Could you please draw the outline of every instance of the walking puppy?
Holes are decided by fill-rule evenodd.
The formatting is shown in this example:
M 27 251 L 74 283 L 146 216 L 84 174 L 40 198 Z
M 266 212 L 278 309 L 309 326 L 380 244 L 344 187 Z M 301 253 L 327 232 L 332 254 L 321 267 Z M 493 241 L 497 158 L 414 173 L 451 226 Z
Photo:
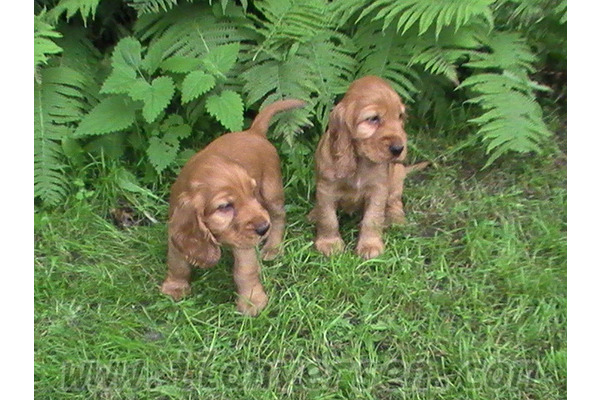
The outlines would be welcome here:
M 403 185 L 406 174 L 411 170 L 424 168 L 427 162 L 406 168 L 402 163 L 407 155 L 407 138 L 404 126 L 406 117 L 405 106 L 398 95 L 385 80 L 375 76 L 367 76 L 353 82 L 342 100 L 332 110 L 327 131 L 321 138 L 316 153 L 316 205 L 308 217 L 317 223 L 315 245 L 318 250 L 328 256 L 343 249 L 344 243 L 340 235 L 336 209 L 340 208 L 347 212 L 363 211 L 356 253 L 366 260 L 380 255 L 384 249 L 382 233 L 385 224 L 405 222 L 402 198 Z
M 191 265 L 206 268 L 216 265 L 221 255 L 221 244 L 232 247 L 234 259 L 233 274 L 238 293 L 237 308 L 243 314 L 255 316 L 267 305 L 268 299 L 260 280 L 260 268 L 254 248 L 262 240 L 267 238 L 261 253 L 264 260 L 271 260 L 279 253 L 285 225 L 284 197 L 280 167 L 280 161 L 275 148 L 265 137 L 271 117 L 278 112 L 304 106 L 304 101 L 290 99 L 276 102 L 264 108 L 257 116 L 247 131 L 228 133 L 216 139 L 189 160 L 171 188 L 168 230 L 167 276 L 161 287 L 162 292 L 178 300 L 190 292 Z

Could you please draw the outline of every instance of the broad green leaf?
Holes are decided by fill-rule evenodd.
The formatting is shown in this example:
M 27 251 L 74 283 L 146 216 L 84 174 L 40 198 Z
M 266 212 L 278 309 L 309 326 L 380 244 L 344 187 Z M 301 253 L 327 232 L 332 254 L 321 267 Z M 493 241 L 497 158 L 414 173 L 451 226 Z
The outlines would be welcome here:
M 145 120 L 149 123 L 153 122 L 156 118 L 169 104 L 175 92 L 175 87 L 172 78 L 164 76 L 153 79 L 152 84 L 142 80 L 138 80 L 131 88 L 129 93 L 133 99 L 143 101 L 144 105 L 142 110 L 142 114 Z
M 131 126 L 135 120 L 135 105 L 131 100 L 124 96 L 116 95 L 103 100 L 98 104 L 86 115 L 82 119 L 75 132 L 75 136 L 98 135 L 123 130 Z
M 112 73 L 108 76 L 99 92 L 102 93 L 110 93 L 115 94 L 119 93 L 124 94 L 128 93 L 130 89 L 137 81 L 137 73 L 133 68 L 127 65 L 117 64 L 113 68 Z
M 216 47 L 203 57 L 202 61 L 208 72 L 214 75 L 224 77 L 227 72 L 233 67 L 237 59 L 240 48 L 240 42 L 236 42 L 234 43 L 228 44 Z
M 181 56 L 173 56 L 161 62 L 160 67 L 163 71 L 164 70 L 177 73 L 187 73 L 193 71 L 199 67 L 202 63 L 201 59 L 191 57 Z
M 178 152 L 178 145 L 175 145 L 168 143 L 157 137 L 151 137 L 149 140 L 149 145 L 147 149 L 147 154 L 150 161 L 158 173 L 161 172 L 175 160 Z
M 193 100 L 212 89 L 215 85 L 216 82 L 213 76 L 202 71 L 193 71 L 188 74 L 184 80 L 182 84 L 182 102 L 186 103 Z
M 223 126 L 231 131 L 241 131 L 243 126 L 243 104 L 241 96 L 237 93 L 230 90 L 225 90 L 219 95 L 212 95 L 207 98 L 206 103 L 206 108 L 209 114 L 215 117 Z
M 142 46 L 138 40 L 132 37 L 126 37 L 119 41 L 113 52 L 112 61 L 113 68 L 117 65 L 128 66 L 137 70 L 140 67 L 141 61 Z
M 164 122 L 162 123 L 160 128 L 163 133 L 164 131 L 164 140 L 169 143 L 178 143 L 182 139 L 187 137 L 191 134 L 192 130 L 190 126 L 186 124 L 181 116 L 175 114 L 166 118 Z

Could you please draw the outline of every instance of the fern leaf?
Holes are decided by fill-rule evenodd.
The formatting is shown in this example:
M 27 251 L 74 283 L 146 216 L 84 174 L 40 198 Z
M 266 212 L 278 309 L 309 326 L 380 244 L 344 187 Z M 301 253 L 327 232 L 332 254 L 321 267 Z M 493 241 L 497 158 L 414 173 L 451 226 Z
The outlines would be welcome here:
M 485 52 L 474 52 L 470 54 L 472 59 L 466 66 L 479 69 L 499 69 L 512 71 L 519 70 L 524 70 L 531 73 L 534 69 L 532 65 L 536 59 L 526 42 L 519 34 L 508 32 L 496 32 L 485 36 L 481 35 L 478 39 L 490 50 Z
M 555 7 L 553 11 L 555 12 L 553 13 L 560 15 L 559 23 L 564 24 L 567 22 L 567 0 L 561 0 Z
M 469 87 L 479 95 L 467 101 L 478 105 L 485 111 L 482 115 L 469 121 L 480 127 L 478 134 L 487 144 L 487 151 L 490 155 L 486 167 L 507 151 L 528 152 L 540 152 L 539 143 L 551 135 L 543 120 L 541 108 L 533 96 L 524 93 L 521 89 L 528 86 L 524 83 L 516 85 L 514 78 L 505 75 L 489 74 L 476 75 L 467 79 L 461 84 L 460 88 Z
M 177 5 L 177 0 L 127 0 L 126 2 L 128 5 L 136 10 L 138 14 L 155 13 L 162 11 L 167 11 L 174 7 L 173 6 Z
M 330 37 L 330 33 L 324 32 L 306 44 L 301 46 L 298 52 L 298 57 L 304 57 L 308 60 L 312 60 L 310 74 L 314 83 L 312 87 L 317 89 L 315 112 L 318 120 L 322 127 L 327 126 L 329 113 L 336 96 L 345 92 L 349 83 L 355 78 L 358 65 L 354 56 L 356 50 L 350 38 L 340 34 L 336 34 Z M 307 91 L 305 98 L 311 94 Z M 298 130 L 295 126 L 292 131 Z
M 63 174 L 64 164 L 60 142 L 61 137 L 69 135 L 69 130 L 65 127 L 56 126 L 49 121 L 48 114 L 44 107 L 43 91 L 42 86 L 36 83 L 34 93 L 34 195 L 41 198 L 47 205 L 57 205 L 66 197 L 68 183 L 66 178 Z
M 528 152 L 540 152 L 539 144 L 551 134 L 543 121 L 542 110 L 536 100 L 534 91 L 546 88 L 528 79 L 528 73 L 533 71 L 533 64 L 536 59 L 524 40 L 517 33 L 505 32 L 493 32 L 486 36 L 480 36 L 486 51 L 471 51 L 471 61 L 465 65 L 477 71 L 482 70 L 486 72 L 475 74 L 464 81 L 458 88 L 468 88 L 474 95 L 468 102 L 476 104 L 482 109 L 483 114 L 469 121 L 479 126 L 478 133 L 483 141 L 487 143 L 487 151 L 490 155 L 486 167 L 507 151 Z M 487 71 L 500 71 L 496 74 Z
M 242 78 L 245 82 L 244 87 L 248 104 L 252 104 L 263 99 L 261 104 L 266 105 L 283 98 L 296 98 L 306 100 L 311 99 L 311 94 L 320 92 L 314 75 L 312 60 L 302 50 L 284 60 L 278 60 L 265 55 L 261 56 L 257 62 L 247 67 L 242 74 Z M 302 125 L 311 125 L 308 118 L 310 110 L 306 107 L 277 115 L 274 119 L 277 123 L 273 130 L 276 135 L 284 135 L 287 140 L 291 142 L 293 133 L 297 132 Z
M 202 71 L 193 71 L 188 74 L 183 81 L 182 86 L 182 103 L 187 103 L 197 98 L 210 90 L 214 87 L 216 82 L 213 76 Z
M 68 182 L 63 172 L 65 168 L 64 157 L 60 143 L 72 133 L 71 123 L 80 119 L 86 107 L 85 87 L 86 77 L 67 67 L 55 67 L 53 68 L 46 68 L 40 72 L 40 83 L 35 82 L 34 95 L 34 194 L 49 205 L 57 205 L 63 200 L 67 192 Z
M 393 0 L 376 0 L 363 9 L 357 20 L 369 17 L 371 21 L 383 21 L 383 31 L 393 24 L 397 27 L 395 31 L 405 33 L 418 23 L 418 35 L 422 35 L 435 25 L 435 34 L 438 38 L 443 28 L 449 25 L 456 30 L 470 22 L 477 20 L 486 21 L 489 27 L 493 27 L 493 15 L 491 7 L 495 0 L 447 0 L 443 1 L 433 0 L 405 0 L 401 2 Z M 362 8 L 357 2 L 352 4 L 355 9 Z
M 53 27 L 42 20 L 43 16 L 34 16 L 34 67 L 37 71 L 38 65 L 47 64 L 50 55 L 60 53 L 63 49 L 55 43 L 51 38 L 57 38 L 62 36 L 59 32 L 55 31 Z
M 365 24 L 365 26 L 360 28 L 357 32 L 355 38 L 356 43 L 359 48 L 357 57 L 361 66 L 359 70 L 359 75 L 376 75 L 387 79 L 403 98 L 410 102 L 414 101 L 412 96 L 417 90 L 414 83 L 419 80 L 419 76 L 416 70 L 409 66 L 412 55 L 409 47 L 405 47 L 398 45 L 401 43 L 400 34 L 387 31 L 382 35 L 381 27 L 376 24 Z M 377 40 L 373 39 L 375 36 Z
M 327 22 L 325 3 L 317 0 L 306 0 L 302 1 L 294 0 L 266 0 L 255 4 L 265 17 L 266 21 L 262 21 L 257 31 L 265 38 L 255 53 L 254 60 L 264 50 L 273 52 L 292 43 L 304 43 L 310 40 L 315 36 L 321 33 Z
M 243 127 L 243 110 L 244 110 L 242 98 L 239 94 L 230 90 L 225 90 L 219 95 L 211 95 L 206 100 L 206 109 L 209 114 L 213 116 L 226 128 L 230 131 L 241 131 Z
M 135 100 L 143 101 L 144 105 L 142 110 L 142 114 L 144 118 L 148 123 L 152 123 L 158 116 L 169 104 L 175 92 L 175 87 L 172 78 L 165 76 L 161 76 L 156 78 L 150 83 L 140 79 L 131 87 L 128 93 Z
M 50 10 L 47 14 L 48 19 L 56 23 L 57 23 L 62 15 L 66 13 L 66 19 L 68 20 L 78 13 L 80 13 L 85 25 L 87 24 L 87 19 L 91 17 L 93 19 L 95 18 L 95 14 L 100 0 L 60 0 L 57 5 Z
M 99 135 L 123 130 L 128 128 L 134 123 L 136 107 L 128 97 L 121 95 L 115 95 L 104 99 L 98 104 L 86 115 L 82 119 L 75 131 L 75 136 Z
M 163 14 L 146 14 L 139 17 L 134 27 L 135 34 L 143 42 L 151 39 L 144 61 L 144 68 L 151 74 L 160 66 L 163 61 L 174 56 L 180 56 L 192 59 L 200 59 L 216 47 L 232 43 L 242 43 L 249 42 L 256 38 L 247 19 L 237 18 L 217 19 L 210 8 L 194 5 L 182 4 Z M 249 47 L 247 44 L 241 47 Z

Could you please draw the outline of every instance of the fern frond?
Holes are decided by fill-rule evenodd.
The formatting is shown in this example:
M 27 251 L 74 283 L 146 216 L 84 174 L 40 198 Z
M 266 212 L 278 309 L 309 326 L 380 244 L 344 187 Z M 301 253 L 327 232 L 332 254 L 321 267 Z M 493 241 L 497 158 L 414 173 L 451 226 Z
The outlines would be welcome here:
M 413 102 L 413 95 L 417 90 L 414 83 L 419 80 L 418 72 L 410 66 L 410 62 L 413 55 L 410 49 L 401 45 L 402 41 L 398 33 L 386 31 L 382 33 L 380 24 L 366 24 L 359 28 L 354 38 L 359 50 L 356 56 L 360 65 L 358 76 L 369 75 L 376 75 L 389 80 L 396 91 L 407 101 Z
M 396 31 L 404 33 L 418 23 L 418 35 L 422 35 L 434 25 L 437 38 L 444 27 L 451 27 L 456 30 L 469 23 L 479 19 L 486 21 L 489 27 L 493 27 L 493 14 L 490 7 L 494 0 L 447 0 L 443 1 L 433 0 L 405 0 L 401 1 L 391 0 L 376 0 L 363 10 L 357 19 L 360 20 L 368 16 L 371 21 L 383 20 L 383 30 L 387 29 L 390 25 L 395 25 Z
M 534 70 L 533 63 L 536 59 L 525 40 L 517 33 L 506 32 L 499 32 L 488 35 L 478 37 L 483 45 L 487 47 L 488 51 L 475 52 L 471 54 L 471 60 L 466 66 L 479 69 L 498 69 L 512 71 L 522 71 L 531 72 Z
M 523 89 L 528 87 L 528 82 L 520 82 L 513 77 L 505 74 L 504 75 L 485 73 L 468 78 L 461 84 L 460 88 L 469 88 L 479 95 L 467 101 L 479 105 L 485 113 L 468 121 L 480 127 L 478 133 L 483 141 L 487 143 L 487 151 L 490 155 L 486 167 L 507 151 L 526 152 L 540 152 L 539 143 L 551 135 L 544 122 L 541 108 L 533 96 Z
M 365 0 L 332 0 L 327 7 L 327 14 L 330 15 L 330 19 L 331 23 L 335 26 L 339 28 L 343 26 L 361 11 L 365 8 Z
M 177 6 L 178 0 L 127 0 L 126 4 L 135 9 L 139 15 L 149 13 L 157 13 L 161 11 L 167 11 L 173 8 L 176 4 Z
M 78 13 L 80 14 L 86 26 L 88 18 L 94 19 L 97 8 L 101 0 L 60 0 L 57 5 L 47 12 L 47 18 L 55 23 L 57 23 L 63 14 L 66 14 L 66 19 L 68 20 Z
M 51 38 L 58 38 L 63 35 L 55 30 L 53 26 L 43 21 L 43 14 L 34 16 L 34 69 L 37 76 L 37 68 L 43 64 L 47 64 L 50 55 L 60 53 L 63 49 L 55 43 Z
M 496 6 L 501 15 L 505 15 L 506 20 L 510 23 L 521 28 L 524 27 L 529 27 L 548 17 L 551 13 L 556 14 L 561 24 L 566 23 L 566 18 L 567 0 L 500 0 Z
M 356 75 L 358 64 L 354 56 L 356 50 L 350 38 L 340 33 L 324 32 L 299 48 L 298 52 L 299 56 L 304 57 L 308 60 L 312 60 L 311 67 L 314 85 L 317 89 L 317 96 L 315 102 L 315 112 L 317 119 L 323 128 L 328 124 L 328 116 L 336 96 L 344 93 L 347 89 L 348 83 L 352 81 Z
M 34 194 L 49 205 L 57 205 L 63 200 L 67 192 L 69 182 L 63 173 L 65 166 L 63 152 L 61 146 L 62 141 L 73 133 L 73 123 L 79 120 L 87 108 L 86 98 L 84 94 L 87 78 L 71 68 L 65 67 L 44 68 L 40 74 L 40 83 L 35 83 L 34 96 Z
M 308 59 L 304 55 L 296 54 L 284 60 L 280 60 L 270 57 L 263 53 L 257 61 L 247 66 L 241 77 L 245 83 L 243 89 L 246 94 L 247 104 L 253 104 L 263 99 L 262 104 L 266 105 L 283 98 L 296 98 L 309 101 L 312 95 L 318 92 L 318 88 L 315 83 L 315 77 L 312 73 L 312 60 Z M 308 118 L 309 110 L 305 108 L 291 111 L 276 116 L 279 122 L 274 129 L 276 135 L 283 135 L 291 141 L 292 134 L 303 125 L 310 125 Z
M 249 20 L 238 18 L 217 18 L 209 7 L 191 6 L 187 4 L 183 4 L 165 13 L 145 14 L 139 17 L 134 27 L 134 34 L 143 42 L 150 41 L 144 63 L 146 70 L 153 74 L 163 61 L 174 56 L 199 59 L 218 46 L 234 43 L 247 43 L 258 36 L 250 28 Z M 242 44 L 242 51 L 246 51 L 248 45 Z
M 560 16 L 559 22 L 564 25 L 567 21 L 567 0 L 560 0 L 558 4 L 554 7 L 553 12 L 558 15 Z
M 263 13 L 265 20 L 259 21 L 259 27 L 257 30 L 264 38 L 255 53 L 254 60 L 262 51 L 275 52 L 279 52 L 282 47 L 285 49 L 293 43 L 306 43 L 320 33 L 327 24 L 328 19 L 324 2 L 317 0 L 265 0 L 254 4 Z
M 477 104 L 483 110 L 483 114 L 469 121 L 479 126 L 478 133 L 483 141 L 487 143 L 487 151 L 490 155 L 486 167 L 507 151 L 526 152 L 540 152 L 539 144 L 551 134 L 544 122 L 541 108 L 535 99 L 535 91 L 548 89 L 530 80 L 527 74 L 534 70 L 533 63 L 537 60 L 526 43 L 517 33 L 505 32 L 494 32 L 480 38 L 485 49 L 471 52 L 471 61 L 464 65 L 480 72 L 464 80 L 458 88 L 467 88 L 475 95 L 466 102 Z

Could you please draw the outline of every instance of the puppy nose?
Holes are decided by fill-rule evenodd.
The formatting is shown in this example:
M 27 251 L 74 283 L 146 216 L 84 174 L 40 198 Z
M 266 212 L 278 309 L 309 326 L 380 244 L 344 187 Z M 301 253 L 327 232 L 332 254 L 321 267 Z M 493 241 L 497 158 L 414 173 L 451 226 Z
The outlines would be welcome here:
M 389 150 L 394 157 L 395 157 L 399 156 L 402 152 L 404 148 L 404 146 L 402 145 L 398 145 L 394 144 L 389 146 Z
M 265 223 L 262 224 L 255 228 L 255 231 L 258 235 L 263 236 L 266 234 L 270 227 L 270 224 L 265 222 Z

